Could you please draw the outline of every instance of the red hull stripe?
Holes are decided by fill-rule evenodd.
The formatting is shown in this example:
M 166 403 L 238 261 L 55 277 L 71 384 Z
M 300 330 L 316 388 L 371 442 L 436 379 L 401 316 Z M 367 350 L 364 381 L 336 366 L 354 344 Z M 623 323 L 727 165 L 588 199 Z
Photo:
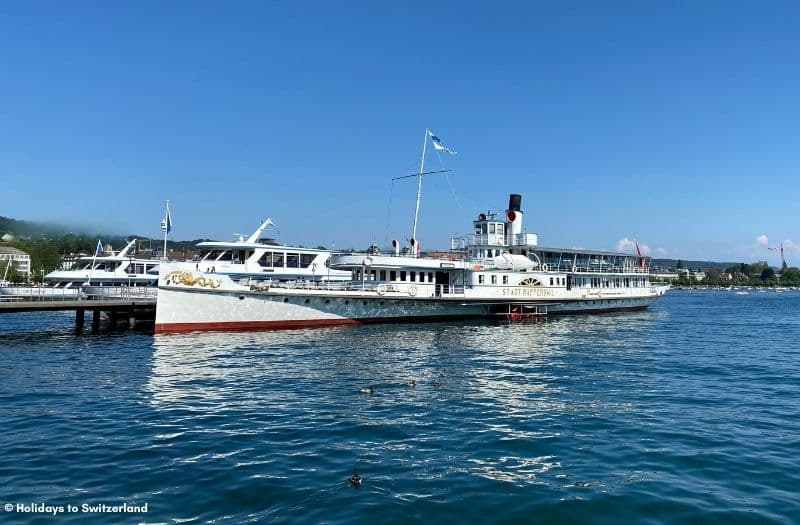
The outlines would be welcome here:
M 483 317 L 483 315 L 450 315 L 448 316 L 427 316 L 388 318 L 338 319 L 294 320 L 268 321 L 244 321 L 222 322 L 186 323 L 160 323 L 155 325 L 155 333 L 202 331 L 232 331 L 255 330 L 284 330 L 360 324 L 395 323 L 436 322 Z
M 488 316 L 480 314 L 468 315 L 393 317 L 350 319 L 285 320 L 279 321 L 244 321 L 222 322 L 180 323 L 157 323 L 154 328 L 156 333 L 169 333 L 203 331 L 236 331 L 259 330 L 286 330 L 362 324 L 439 322 L 475 318 L 489 318 Z M 623 307 L 561 312 L 551 312 L 547 315 L 588 314 L 598 314 L 647 309 L 646 305 L 641 306 Z M 500 314 L 490 318 L 504 317 Z

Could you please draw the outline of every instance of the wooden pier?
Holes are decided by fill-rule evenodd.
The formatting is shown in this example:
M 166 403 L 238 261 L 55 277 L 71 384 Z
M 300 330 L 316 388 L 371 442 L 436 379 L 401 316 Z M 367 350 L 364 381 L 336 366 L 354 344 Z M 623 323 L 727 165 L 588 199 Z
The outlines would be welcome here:
M 52 300 L 17 300 L 0 302 L 0 314 L 7 313 L 61 311 L 75 311 L 75 333 L 81 333 L 84 328 L 86 311 L 92 311 L 91 329 L 92 333 L 98 333 L 100 329 L 101 317 L 104 313 L 111 326 L 115 328 L 122 323 L 129 328 L 134 328 L 139 323 L 152 323 L 155 318 L 156 299 L 152 297 L 133 299 L 129 298 L 119 299 L 82 299 L 66 300 L 62 299 Z

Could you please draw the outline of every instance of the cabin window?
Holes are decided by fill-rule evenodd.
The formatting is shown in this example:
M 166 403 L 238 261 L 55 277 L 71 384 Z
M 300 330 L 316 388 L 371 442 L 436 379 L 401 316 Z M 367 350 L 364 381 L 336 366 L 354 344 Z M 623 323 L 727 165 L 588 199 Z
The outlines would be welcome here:
M 380 279 L 381 281 L 385 281 L 386 279 L 386 270 L 380 270 L 379 276 L 380 274 Z
M 370 280 L 376 280 L 377 271 L 373 269 L 371 270 L 370 271 Z
M 400 281 L 406 281 L 407 279 L 407 272 L 405 271 L 400 271 Z
M 497 225 L 496 233 L 502 235 L 504 232 L 504 224 L 500 223 Z
M 415 271 L 411 271 L 410 274 L 410 280 L 411 282 L 415 282 L 416 280 L 416 273 Z
M 551 276 L 549 280 L 550 282 L 551 287 L 554 283 L 554 280 Z
M 502 284 L 507 285 L 508 283 L 508 277 L 507 275 L 503 275 L 502 278 Z
M 476 235 L 480 235 L 481 231 L 481 227 L 480 224 L 475 224 L 475 233 Z
M 483 274 L 479 274 L 478 277 L 478 282 L 479 284 L 483 284 L 484 282 L 484 276 Z
M 419 282 L 425 283 L 425 272 L 419 272 Z
M 488 233 L 490 234 L 494 234 L 495 232 L 495 225 L 494 223 L 490 223 L 488 226 Z
M 300 268 L 299 261 L 299 253 L 286 253 L 286 268 Z
M 261 266 L 266 267 L 283 267 L 284 255 L 282 252 L 265 252 L 258 261 Z
M 497 276 L 495 275 L 491 275 L 491 284 L 497 284 Z
M 304 254 L 300 254 L 300 267 L 304 268 L 308 268 L 313 263 L 316 258 L 316 254 L 308 254 L 302 253 Z
M 390 281 L 396 281 L 397 279 L 397 272 L 395 271 L 390 271 Z
M 433 272 L 428 272 L 428 282 L 434 282 L 434 276 Z

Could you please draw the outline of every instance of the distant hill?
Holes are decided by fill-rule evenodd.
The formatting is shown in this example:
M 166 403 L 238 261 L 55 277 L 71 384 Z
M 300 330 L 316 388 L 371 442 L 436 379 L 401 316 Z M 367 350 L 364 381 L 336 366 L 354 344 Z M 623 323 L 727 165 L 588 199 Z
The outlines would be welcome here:
M 67 228 L 58 225 L 28 221 L 18 220 L 11 218 L 0 216 L 0 236 L 7 233 L 17 237 L 26 237 L 31 238 L 65 234 L 68 232 Z

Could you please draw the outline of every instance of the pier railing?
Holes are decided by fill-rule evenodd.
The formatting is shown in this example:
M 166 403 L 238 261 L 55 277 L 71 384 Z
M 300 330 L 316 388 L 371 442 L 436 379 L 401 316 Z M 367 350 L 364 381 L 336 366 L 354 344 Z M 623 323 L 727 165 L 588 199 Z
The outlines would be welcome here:
M 154 300 L 157 296 L 157 287 L 116 286 L 90 286 L 68 287 L 33 286 L 5 287 L 0 294 L 0 302 L 39 301 L 63 301 L 86 300 Z

